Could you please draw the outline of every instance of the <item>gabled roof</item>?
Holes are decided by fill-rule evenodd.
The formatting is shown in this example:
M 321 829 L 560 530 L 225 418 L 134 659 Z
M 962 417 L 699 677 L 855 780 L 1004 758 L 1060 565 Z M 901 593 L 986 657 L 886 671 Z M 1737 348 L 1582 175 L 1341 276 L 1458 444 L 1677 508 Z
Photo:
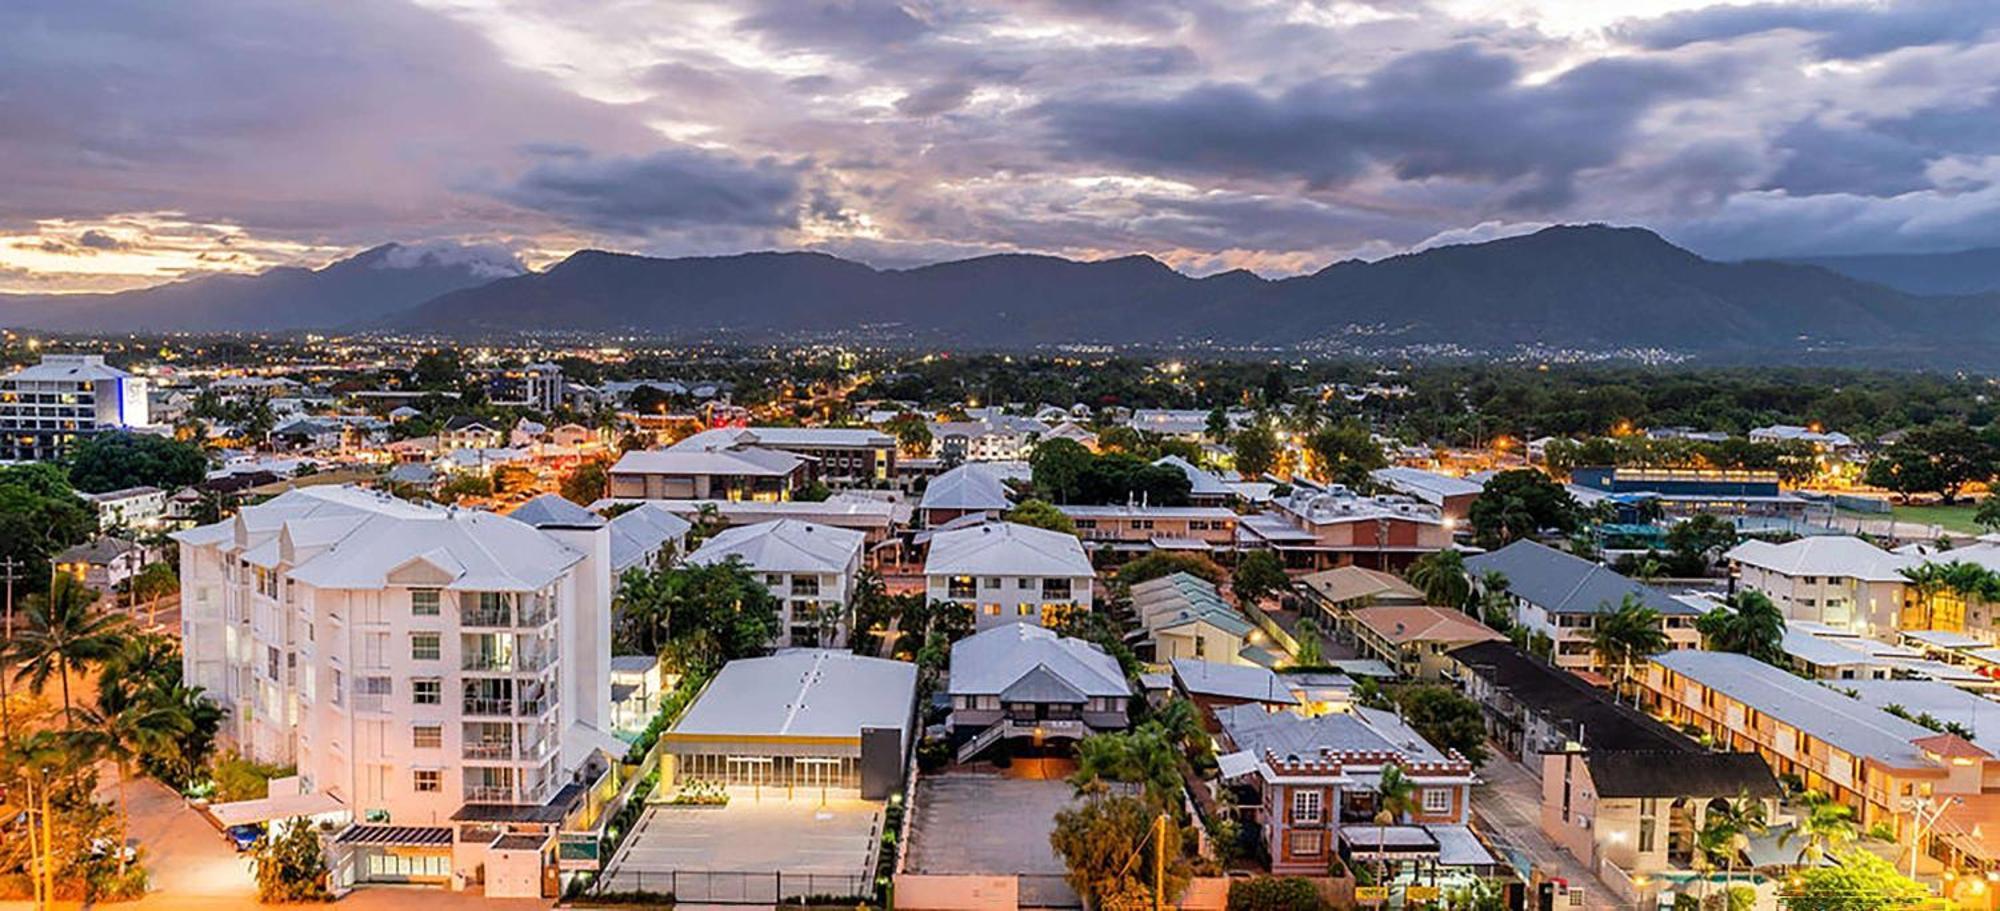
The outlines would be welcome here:
M 1198 466 L 1177 455 L 1168 455 L 1153 462 L 1154 466 L 1171 467 L 1181 471 L 1191 483 L 1190 496 L 1201 497 L 1234 496 L 1234 491 L 1220 477 Z
M 967 637 L 953 645 L 948 690 L 951 695 L 1000 695 L 1030 673 L 1041 672 L 1051 675 L 1087 697 L 1130 696 L 1130 688 L 1117 661 L 1099 647 L 1082 640 L 1061 637 L 1046 628 L 1026 623 L 1004 624 Z
M 1804 537 L 1781 545 L 1755 539 L 1743 541 L 1724 555 L 1729 560 L 1787 576 L 1827 576 L 1852 578 L 1865 581 L 1902 581 L 1901 569 L 1917 565 L 1921 560 L 1913 556 L 1890 553 L 1860 538 L 1828 535 Z
M 858 560 L 865 536 L 863 532 L 789 519 L 730 528 L 711 537 L 685 559 L 687 563 L 698 565 L 721 563 L 733 557 L 755 570 L 769 572 L 841 573 Z
M 1429 605 L 1397 605 L 1360 608 L 1349 613 L 1352 620 L 1366 627 L 1389 641 L 1399 645 L 1417 642 L 1456 644 L 1505 640 L 1504 636 L 1465 614 Z
M 1045 665 L 1037 665 L 1003 690 L 1000 695 L 1003 702 L 1084 703 L 1088 697 Z
M 508 514 L 511 518 L 539 528 L 557 527 L 576 528 L 595 528 L 607 524 L 604 518 L 556 494 L 550 493 L 538 496 L 521 504 Z
M 626 452 L 611 469 L 612 474 L 718 475 L 765 476 L 782 477 L 790 474 L 806 461 L 803 457 L 787 452 L 749 447 L 731 449 L 675 449 Z
M 1454 649 L 1449 654 L 1470 673 L 1501 689 L 1526 710 L 1549 721 L 1591 750 L 1660 751 L 1693 752 L 1701 750 L 1691 740 L 1647 715 L 1612 701 L 1609 695 L 1573 674 L 1531 657 L 1508 641 L 1479 643 Z
M 1846 752 L 1894 768 L 1933 768 L 1914 743 L 1934 732 L 1816 683 L 1743 655 L 1683 649 L 1654 656 L 1651 661 Z
M 83 563 L 102 566 L 139 548 L 132 542 L 108 536 L 99 536 L 93 540 L 70 547 L 56 556 L 53 562 L 60 563 Z
M 1698 615 L 1701 611 L 1649 586 L 1643 585 L 1599 564 L 1554 549 L 1534 541 L 1521 539 L 1495 551 L 1465 559 L 1467 571 L 1476 577 L 1495 570 L 1506 576 L 1509 592 L 1554 614 L 1600 613 L 1615 609 L 1627 595 L 1637 596 L 1640 602 L 1666 616 Z
M 1330 603 L 1339 604 L 1371 596 L 1399 600 L 1422 602 L 1423 594 L 1398 576 L 1381 571 L 1350 565 L 1307 575 L 1298 580 Z
M 1254 665 L 1217 663 L 1191 658 L 1177 658 L 1171 662 L 1175 678 L 1189 695 L 1227 698 L 1268 704 L 1295 705 L 1299 702 L 1287 684 L 1269 669 Z
M 636 565 L 649 554 L 655 553 L 668 542 L 683 539 L 693 526 L 690 522 L 657 503 L 648 502 L 638 505 L 610 520 L 610 542 L 611 570 L 615 576 Z
M 1003 481 L 1016 473 L 992 463 L 968 462 L 944 472 L 929 481 L 919 504 L 921 509 L 980 510 L 1007 510 L 1015 505 Z
M 796 649 L 765 657 L 738 659 L 727 663 L 664 739 L 670 743 L 716 737 L 834 737 L 858 739 L 864 727 L 893 728 L 907 732 L 918 672 L 912 663 L 854 655 L 842 650 Z
M 925 575 L 1065 576 L 1090 577 L 1094 570 L 1078 538 L 1074 535 L 1008 522 L 992 522 L 973 527 L 940 532 L 932 537 L 924 569 Z

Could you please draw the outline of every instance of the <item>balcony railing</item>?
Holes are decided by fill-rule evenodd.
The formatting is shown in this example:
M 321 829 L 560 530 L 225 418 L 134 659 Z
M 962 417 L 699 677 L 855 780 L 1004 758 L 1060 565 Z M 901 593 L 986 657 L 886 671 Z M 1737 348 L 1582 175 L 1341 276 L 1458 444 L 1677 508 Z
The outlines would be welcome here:
M 466 697 L 462 703 L 462 713 L 466 715 L 509 716 L 515 714 L 515 701 L 507 698 Z
M 512 786 L 496 785 L 467 785 L 464 789 L 464 801 L 468 803 L 515 803 L 515 790 Z
M 513 743 L 504 741 L 494 742 L 469 742 L 464 745 L 462 754 L 464 759 L 473 760 L 488 760 L 511 761 L 514 757 Z
M 463 656 L 461 669 L 466 671 L 512 673 L 541 671 L 553 664 L 555 653 L 553 649 L 535 649 L 531 650 L 518 650 L 510 654 L 479 652 L 470 652 Z
M 462 609 L 460 617 L 462 627 L 508 627 L 512 625 L 511 609 L 503 605 L 491 608 L 471 607 Z
M 358 693 L 353 696 L 353 707 L 355 711 L 364 712 L 387 712 L 388 695 L 382 694 Z

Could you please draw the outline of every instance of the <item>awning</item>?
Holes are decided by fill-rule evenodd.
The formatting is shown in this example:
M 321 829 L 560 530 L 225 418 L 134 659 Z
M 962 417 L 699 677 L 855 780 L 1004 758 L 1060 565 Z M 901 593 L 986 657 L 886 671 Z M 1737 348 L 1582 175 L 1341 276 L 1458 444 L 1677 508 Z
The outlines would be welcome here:
M 358 824 L 347 827 L 335 839 L 335 844 L 412 847 L 433 847 L 450 846 L 453 842 L 453 830 L 449 827 L 428 827 Z
M 224 828 L 298 817 L 315 817 L 325 814 L 348 812 L 343 804 L 332 796 L 321 793 L 287 795 L 209 805 L 208 812 Z
M 1176 537 L 1159 536 L 1149 539 L 1150 546 L 1157 550 L 1208 551 L 1212 549 L 1207 542 L 1196 539 Z
M 1221 780 L 1227 780 L 1243 776 L 1255 771 L 1258 766 L 1258 758 L 1251 751 L 1240 751 L 1217 756 L 1217 762 Z
M 1499 863 L 1468 827 L 1456 825 L 1431 825 L 1426 828 L 1438 845 L 1438 864 L 1445 866 L 1491 866 Z

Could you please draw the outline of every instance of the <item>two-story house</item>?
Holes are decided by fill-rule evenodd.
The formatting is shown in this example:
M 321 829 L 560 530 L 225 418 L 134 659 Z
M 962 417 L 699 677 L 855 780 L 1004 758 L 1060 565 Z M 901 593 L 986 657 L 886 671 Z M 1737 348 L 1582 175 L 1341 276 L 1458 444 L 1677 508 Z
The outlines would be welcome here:
M 781 604 L 779 646 L 835 646 L 845 643 L 851 627 L 848 608 L 855 577 L 861 567 L 864 533 L 857 531 L 787 519 L 726 529 L 710 538 L 684 559 L 690 565 L 710 565 L 734 560 L 741 563 L 760 579 Z
M 1492 552 L 1468 558 L 1464 563 L 1476 586 L 1483 586 L 1487 573 L 1499 572 L 1506 580 L 1513 621 L 1533 634 L 1546 635 L 1553 643 L 1553 661 L 1561 668 L 1607 671 L 1592 645 L 1590 633 L 1598 616 L 1615 610 L 1629 598 L 1657 612 L 1670 650 L 1698 648 L 1700 639 L 1695 623 L 1704 611 L 1626 577 L 1602 565 L 1524 538 Z
M 931 538 L 923 569 L 928 599 L 961 605 L 973 612 L 980 630 L 1001 624 L 1026 622 L 1049 625 L 1065 610 L 1092 608 L 1095 572 L 1078 539 L 1074 535 L 1008 522 L 990 522 L 974 526 L 938 531 Z
M 1129 724 L 1130 685 L 1117 661 L 1094 643 L 1059 636 L 1046 628 L 1024 623 L 1008 623 L 969 636 L 952 645 L 948 690 L 952 707 L 948 725 L 962 763 L 1007 738 L 1026 738 L 1037 745 L 1052 739 L 1074 740 L 1099 732 L 1123 730 Z

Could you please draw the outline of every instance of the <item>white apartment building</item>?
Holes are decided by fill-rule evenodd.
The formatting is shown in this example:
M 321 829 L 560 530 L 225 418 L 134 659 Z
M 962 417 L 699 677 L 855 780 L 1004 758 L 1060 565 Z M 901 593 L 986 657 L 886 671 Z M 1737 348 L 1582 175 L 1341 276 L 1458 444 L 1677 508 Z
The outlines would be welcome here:
M 1694 624 L 1704 610 L 1623 576 L 1606 567 L 1524 538 L 1491 552 L 1466 559 L 1467 572 L 1478 587 L 1488 572 L 1499 571 L 1506 579 L 1513 621 L 1533 633 L 1545 634 L 1553 643 L 1553 663 L 1560 668 L 1606 671 L 1589 637 L 1598 615 L 1614 611 L 1629 597 L 1658 613 L 1669 651 L 1699 648 L 1700 636 Z
M 226 742 L 259 761 L 295 765 L 305 793 L 331 799 L 361 824 L 336 840 L 368 855 L 356 877 L 463 884 L 477 880 L 489 846 L 501 831 L 520 836 L 535 825 L 547 836 L 564 820 L 590 778 L 605 764 L 597 754 L 623 748 L 605 732 L 610 729 L 610 533 L 607 526 L 539 529 L 493 513 L 419 505 L 347 486 L 293 490 L 221 522 L 174 534 L 182 549 L 184 674 L 229 711 Z
M 123 528 L 144 530 L 158 527 L 166 518 L 168 493 L 153 486 L 140 486 L 94 494 L 80 493 L 81 498 L 95 505 L 101 530 Z
M 49 461 L 61 457 L 74 441 L 102 431 L 150 427 L 147 381 L 106 364 L 102 355 L 68 354 L 43 356 L 41 363 L 0 377 L 0 461 Z
M 1789 619 L 1813 622 L 1885 640 L 1894 640 L 1904 600 L 1904 578 L 1899 571 L 1922 563 L 1922 558 L 1888 552 L 1858 538 L 1840 536 L 1812 536 L 1779 545 L 1755 539 L 1743 542 L 1724 554 L 1742 587 L 1766 594 Z
M 788 519 L 729 528 L 711 537 L 686 558 L 686 563 L 705 566 L 737 560 L 759 578 L 781 603 L 778 646 L 837 646 L 846 642 L 849 629 L 848 605 L 862 560 L 865 532 Z
M 1005 623 L 1033 621 L 1047 626 L 1072 605 L 1087 610 L 1092 607 L 1094 570 L 1077 536 L 1014 523 L 995 522 L 937 532 L 931 537 L 924 569 L 928 599 L 962 604 L 975 613 L 977 629 L 985 629 Z

